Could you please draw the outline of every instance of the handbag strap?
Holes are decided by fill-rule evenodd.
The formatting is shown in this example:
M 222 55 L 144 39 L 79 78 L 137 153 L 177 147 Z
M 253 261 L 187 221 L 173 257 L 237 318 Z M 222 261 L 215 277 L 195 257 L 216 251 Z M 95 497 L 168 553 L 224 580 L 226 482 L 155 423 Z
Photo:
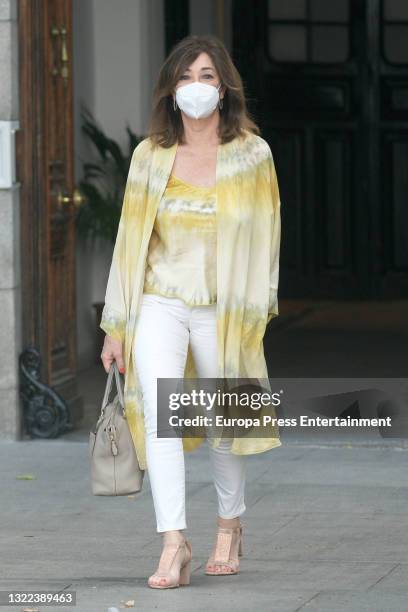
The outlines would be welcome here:
M 112 385 L 113 375 L 115 375 L 116 386 L 117 388 L 119 401 L 124 411 L 124 398 L 123 394 L 122 385 L 119 372 L 116 361 L 112 361 L 108 375 L 106 384 L 105 391 L 102 403 L 102 412 L 103 412 L 108 402 L 111 389 Z

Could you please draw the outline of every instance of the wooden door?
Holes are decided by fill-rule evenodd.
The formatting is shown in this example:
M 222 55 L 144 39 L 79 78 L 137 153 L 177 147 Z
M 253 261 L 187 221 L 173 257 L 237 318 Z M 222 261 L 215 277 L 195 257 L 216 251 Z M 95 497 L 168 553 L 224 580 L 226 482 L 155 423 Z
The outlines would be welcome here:
M 282 221 L 283 225 L 281 291 L 282 297 L 365 298 L 408 296 L 408 215 L 406 201 L 408 149 L 407 144 L 408 113 L 408 7 L 404 0 L 292 0 L 288 2 L 262 0 L 256 4 L 242 0 L 233 2 L 234 59 L 246 85 L 251 109 L 273 151 L 278 171 L 282 195 Z
M 33 345 L 39 352 L 42 364 L 40 382 L 52 388 L 60 394 L 70 411 L 70 420 L 75 424 L 82 416 L 82 400 L 78 395 L 76 384 L 77 357 L 75 273 L 75 190 L 73 168 L 72 49 L 72 0 L 21 0 L 19 4 L 20 88 L 21 129 L 18 135 L 18 177 L 21 184 L 21 236 L 23 333 L 22 351 Z M 47 436 L 47 423 L 44 421 L 44 436 Z

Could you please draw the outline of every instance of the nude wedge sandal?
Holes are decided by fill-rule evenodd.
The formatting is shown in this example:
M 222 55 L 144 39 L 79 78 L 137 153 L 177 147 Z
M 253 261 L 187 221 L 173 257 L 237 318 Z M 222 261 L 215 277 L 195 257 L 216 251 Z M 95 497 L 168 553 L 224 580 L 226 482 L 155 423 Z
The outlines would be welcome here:
M 190 584 L 190 579 L 192 552 L 192 548 L 190 542 L 186 541 L 179 543 L 168 543 L 164 544 L 157 571 L 148 578 L 148 587 L 160 589 L 175 588 L 181 586 L 185 586 Z M 177 555 L 181 549 L 184 549 L 184 559 L 179 569 L 175 561 Z M 161 584 L 161 579 L 165 579 L 165 584 Z M 159 578 L 158 584 L 153 580 Z
M 242 530 L 243 526 L 241 522 L 240 526 L 233 528 L 226 528 L 218 527 L 216 537 L 216 541 L 205 568 L 205 574 L 214 576 L 235 574 L 239 573 L 239 557 L 243 557 L 242 536 Z

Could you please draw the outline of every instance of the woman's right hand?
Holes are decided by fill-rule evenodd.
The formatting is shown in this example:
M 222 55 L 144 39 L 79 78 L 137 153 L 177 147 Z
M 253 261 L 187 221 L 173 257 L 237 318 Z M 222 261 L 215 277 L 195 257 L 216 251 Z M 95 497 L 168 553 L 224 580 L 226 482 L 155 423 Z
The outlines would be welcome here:
M 125 366 L 123 358 L 122 343 L 121 341 L 116 340 L 109 335 L 105 335 L 104 343 L 101 355 L 101 359 L 105 370 L 108 373 L 113 362 L 116 361 L 119 372 L 123 374 L 125 371 Z

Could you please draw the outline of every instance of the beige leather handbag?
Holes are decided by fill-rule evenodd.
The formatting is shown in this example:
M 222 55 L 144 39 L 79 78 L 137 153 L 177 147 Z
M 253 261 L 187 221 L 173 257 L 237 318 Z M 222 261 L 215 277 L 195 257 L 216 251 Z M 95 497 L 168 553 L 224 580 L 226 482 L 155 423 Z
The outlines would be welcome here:
M 92 493 L 96 495 L 105 495 L 112 496 L 134 494 L 141 490 L 145 471 L 140 469 L 134 445 L 125 415 L 123 391 L 120 376 L 115 360 L 111 366 L 109 371 L 100 415 L 94 431 L 90 431 L 89 440 L 89 456 L 90 460 Z M 114 374 L 118 393 L 112 402 L 108 403 Z

